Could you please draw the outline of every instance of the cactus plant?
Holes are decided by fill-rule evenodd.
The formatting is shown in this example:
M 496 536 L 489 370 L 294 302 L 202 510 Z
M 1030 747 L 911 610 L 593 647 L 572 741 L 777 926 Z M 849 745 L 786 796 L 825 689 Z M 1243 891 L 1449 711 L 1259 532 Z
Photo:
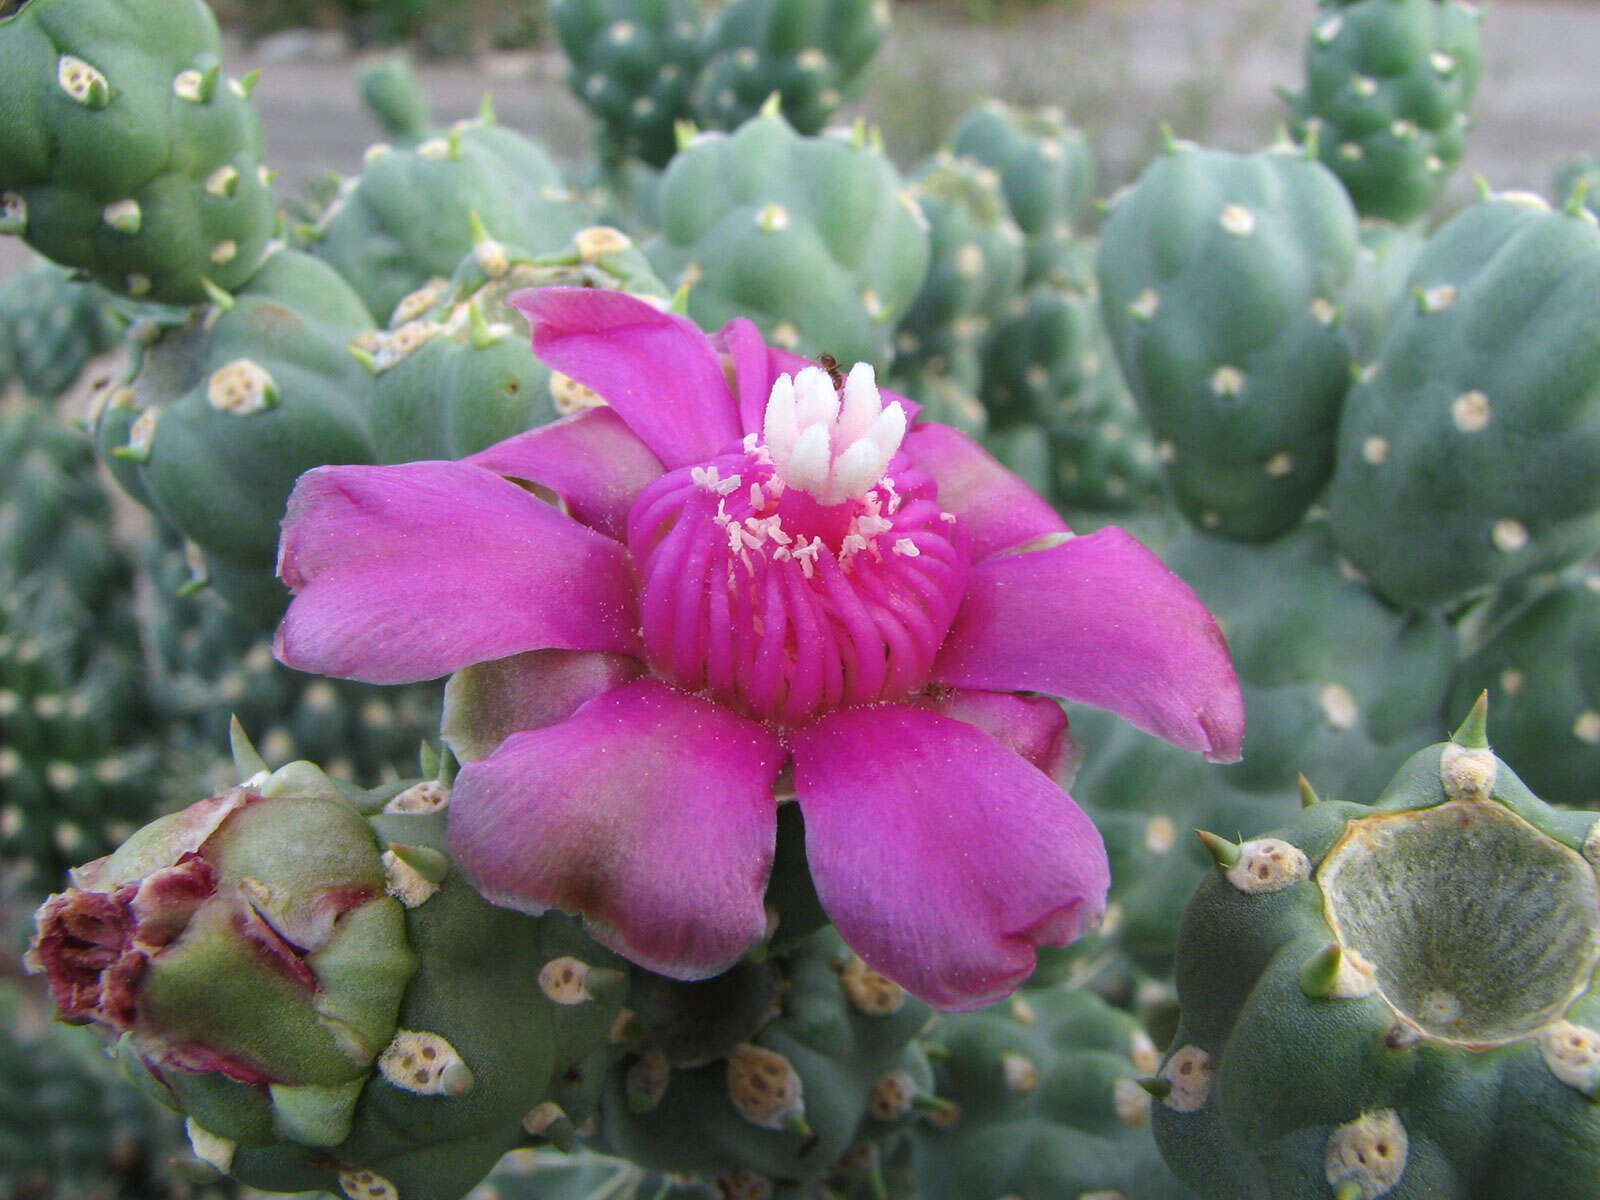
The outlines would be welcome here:
M 1382 348 L 1346 401 L 1338 438 L 1337 467 L 1328 494 L 1332 526 L 1342 552 L 1392 601 L 1414 607 L 1451 605 L 1513 578 L 1569 564 L 1600 545 L 1600 421 L 1595 400 L 1600 386 L 1600 331 L 1589 317 L 1587 299 L 1600 284 L 1600 228 L 1582 207 L 1554 211 L 1527 192 L 1486 197 L 1455 217 L 1428 240 L 1407 279 L 1413 301 L 1397 311 Z
M 473 214 L 491 234 L 538 253 L 561 249 L 575 232 L 591 223 L 545 151 L 534 142 L 496 123 L 487 100 L 478 118 L 457 123 L 444 134 L 403 149 L 380 144 L 369 150 L 363 173 L 351 180 L 315 227 L 300 231 L 308 251 L 333 267 L 362 300 L 376 323 L 387 322 L 399 302 L 437 276 L 449 276 L 473 246 Z
M 1269 538 L 1293 526 L 1322 489 L 1332 470 L 1340 404 L 1349 384 L 1349 352 L 1336 330 L 1338 300 L 1356 260 L 1356 216 L 1335 176 L 1291 145 L 1244 157 L 1170 140 L 1166 149 L 1114 206 L 1102 232 L 1097 268 L 1107 328 L 1129 387 L 1157 436 L 1173 497 L 1191 520 L 1217 533 L 1247 539 Z
M 661 239 L 647 247 L 652 262 L 667 283 L 689 282 L 688 314 L 703 327 L 714 328 L 739 315 L 751 317 L 771 342 L 806 355 L 830 354 L 840 362 L 886 363 L 890 357 L 893 326 L 918 294 L 929 256 L 925 218 L 908 198 L 896 169 L 862 127 L 808 138 L 797 133 L 775 111 L 765 111 L 730 135 L 699 134 L 680 152 L 662 178 L 659 199 L 663 225 Z
M 1306 86 L 1298 93 L 1285 93 L 1297 139 L 1315 139 L 1319 158 L 1340 177 L 1361 215 L 1408 223 L 1431 208 L 1464 152 L 1469 108 L 1482 69 L 1481 13 L 1475 5 L 1457 0 L 1322 0 L 1305 48 Z
M 255 81 L 236 82 L 222 75 L 220 32 L 203 0 L 115 0 L 33 0 L 0 20 L 0 230 L 21 235 L 48 259 L 87 271 L 114 292 L 187 305 L 205 299 L 202 278 L 230 290 L 252 275 L 275 228 L 275 202 L 262 155 L 260 120 L 247 99 Z
M 122 324 L 108 307 L 106 294 L 95 285 L 74 281 L 69 270 L 43 262 L 0 283 L 0 394 L 14 377 L 26 392 L 40 399 L 53 399 L 70 388 L 89 360 L 114 346 L 122 335 Z
M 1056 108 L 1021 109 L 991 100 L 962 119 L 950 139 L 950 151 L 957 156 L 971 158 L 999 173 L 1004 194 L 1014 219 L 1025 235 L 1028 261 L 1025 283 L 1068 283 L 1077 281 L 1072 250 L 1094 191 L 1094 161 L 1085 135 L 1067 124 L 1061 112 Z
M 922 287 L 895 331 L 895 356 L 891 384 L 923 405 L 929 416 L 973 434 L 982 433 L 986 415 L 977 395 L 983 379 L 982 351 L 993 313 L 999 311 L 1020 284 L 1024 267 L 1021 231 L 1010 216 L 994 170 L 943 153 L 912 174 L 911 191 L 929 224 L 930 262 Z
M 978 1012 L 942 1016 L 929 1030 L 926 1041 L 941 1106 L 912 1128 L 911 1143 L 917 1194 L 929 1200 L 961 1200 L 975 1196 L 1077 1197 L 1118 1195 L 1156 1200 L 1186 1200 L 1190 1196 L 1164 1165 L 1150 1136 L 1150 1098 L 1138 1082 L 1158 1064 L 1157 1048 L 1133 1018 L 1087 993 L 1066 986 L 1027 988 L 1006 1002 Z
M 272 580 L 279 523 L 291 484 L 303 470 L 330 461 L 372 461 L 375 455 L 370 432 L 371 379 L 345 350 L 346 343 L 372 325 L 360 300 L 329 266 L 298 251 L 281 248 L 237 294 L 216 293 L 214 304 L 145 349 L 131 384 L 105 393 L 90 418 L 101 453 L 124 489 L 205 550 L 213 583 L 253 619 L 268 624 L 281 610 L 283 596 Z
M 1458 709 L 1486 690 L 1493 696 L 1497 742 L 1504 755 L 1518 762 L 1529 786 L 1553 803 L 1600 808 L 1600 676 L 1600 578 L 1592 571 L 1579 570 L 1534 593 L 1512 608 L 1459 665 L 1451 705 Z
M 777 94 L 780 111 L 793 128 L 804 135 L 819 133 L 842 102 L 857 91 L 862 72 L 878 51 L 891 25 L 889 0 L 733 0 L 716 15 L 707 33 L 704 60 L 690 99 L 696 118 L 702 128 L 735 129 L 756 115 L 772 95 Z
M 1155 1133 L 1169 1166 L 1204 1198 L 1334 1197 L 1338 1200 L 1590 1195 L 1600 1116 L 1593 1103 L 1599 1003 L 1591 986 L 1600 953 L 1600 882 L 1596 878 L 1594 814 L 1557 810 L 1537 799 L 1489 748 L 1482 700 L 1452 739 L 1415 753 L 1370 806 L 1322 800 L 1273 833 L 1240 844 L 1205 834 L 1216 863 L 1185 912 L 1177 954 L 1181 1027 L 1156 1079 Z
M 676 123 L 692 116 L 689 95 L 704 58 L 706 30 L 696 6 L 683 0 L 554 0 L 549 16 L 569 61 L 567 84 L 602 125 L 602 157 L 632 155 L 656 167 L 665 166 L 676 151 Z

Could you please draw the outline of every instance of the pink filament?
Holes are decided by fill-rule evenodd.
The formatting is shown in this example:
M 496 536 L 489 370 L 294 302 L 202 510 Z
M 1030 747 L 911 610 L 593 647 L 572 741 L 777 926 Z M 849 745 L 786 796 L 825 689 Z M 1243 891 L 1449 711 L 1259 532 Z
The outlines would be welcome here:
M 704 466 L 671 471 L 642 492 L 628 517 L 628 544 L 641 569 L 641 623 L 646 652 L 656 674 L 689 691 L 700 692 L 754 719 L 791 727 L 838 708 L 902 699 L 924 685 L 961 599 L 969 560 L 965 530 L 934 503 L 932 484 L 912 469 L 884 479 L 869 496 L 826 508 L 798 489 L 784 490 L 769 461 L 759 451 L 726 453 Z M 867 546 L 844 542 L 850 530 L 858 529 Z M 751 484 L 759 485 L 761 509 L 752 506 Z M 778 518 L 777 533 L 761 523 Z

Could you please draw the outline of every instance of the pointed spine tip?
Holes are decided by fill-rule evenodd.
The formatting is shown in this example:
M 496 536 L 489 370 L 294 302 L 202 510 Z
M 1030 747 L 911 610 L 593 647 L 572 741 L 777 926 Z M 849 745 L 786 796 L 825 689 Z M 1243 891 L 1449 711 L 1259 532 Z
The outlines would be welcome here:
M 1320 803 L 1320 799 L 1307 777 L 1302 773 L 1297 777 L 1302 808 L 1309 808 Z
M 1300 983 L 1302 993 L 1313 999 L 1330 999 L 1337 994 L 1338 982 L 1343 962 L 1343 950 L 1337 943 L 1330 943 L 1310 958 L 1302 969 Z
M 1453 743 L 1466 749 L 1487 750 L 1491 747 L 1487 737 L 1487 721 L 1488 693 L 1486 689 L 1480 694 L 1466 718 L 1450 739 Z
M 1240 861 L 1241 850 L 1239 845 L 1208 831 L 1197 829 L 1196 833 L 1219 868 L 1225 870 L 1233 867 Z
M 480 216 L 476 210 L 469 210 L 469 227 L 472 244 L 477 246 L 494 240 Z
M 230 311 L 234 306 L 234 297 L 205 276 L 200 276 L 200 283 L 208 299 L 215 307 L 223 312 Z
M 759 109 L 759 115 L 764 118 L 773 118 L 781 115 L 782 93 L 778 90 L 774 90 L 765 99 Z
M 1172 1086 L 1168 1080 L 1159 1076 L 1150 1076 L 1136 1080 L 1138 1086 L 1156 1100 L 1164 1100 L 1171 1094 Z
M 504 336 L 504 332 L 497 333 L 484 316 L 475 298 L 468 303 L 469 342 L 475 350 L 484 350 Z
M 497 115 L 493 103 L 492 94 L 486 91 L 481 97 L 479 107 L 479 120 L 486 124 L 497 124 Z
M 235 767 L 242 782 L 269 773 L 268 765 L 259 753 L 236 715 L 230 718 L 229 734 L 230 750 Z

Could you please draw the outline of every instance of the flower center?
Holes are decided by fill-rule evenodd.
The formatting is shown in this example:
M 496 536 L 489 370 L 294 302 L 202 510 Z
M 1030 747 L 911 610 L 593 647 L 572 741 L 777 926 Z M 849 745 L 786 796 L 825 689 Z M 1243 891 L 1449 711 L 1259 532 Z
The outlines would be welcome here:
M 890 468 L 907 426 L 900 404 L 882 405 L 869 365 L 859 364 L 836 393 L 826 373 L 811 367 L 774 384 L 760 441 L 755 435 L 706 463 L 669 472 L 643 491 L 630 511 L 627 541 L 641 572 L 641 621 L 646 653 L 657 675 L 760 720 L 792 727 L 836 708 L 902 698 L 924 685 L 963 595 L 969 558 L 967 534 L 953 515 L 940 509 L 931 477 L 905 464 Z

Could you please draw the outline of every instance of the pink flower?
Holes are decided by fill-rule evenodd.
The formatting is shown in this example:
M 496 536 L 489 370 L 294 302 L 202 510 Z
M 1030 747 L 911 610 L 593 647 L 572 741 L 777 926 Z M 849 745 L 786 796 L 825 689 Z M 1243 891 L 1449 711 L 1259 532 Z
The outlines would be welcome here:
M 1038 944 L 1066 944 L 1101 916 L 1110 877 L 1100 835 L 1052 776 L 1070 745 L 1062 709 L 1038 692 L 1105 707 L 1174 743 L 1226 761 L 1239 755 L 1243 705 L 1221 633 L 1193 592 L 1120 529 L 1075 538 L 1046 503 L 966 437 L 944 425 L 912 423 L 914 405 L 878 391 L 866 365 L 836 384 L 816 365 L 766 345 L 749 321 L 735 320 L 709 339 L 688 321 L 617 292 L 556 289 L 518 294 L 540 357 L 608 402 L 458 462 L 323 467 L 302 477 L 289 501 L 279 572 L 296 594 L 278 635 L 278 656 L 297 669 L 380 682 L 413 681 L 488 663 L 458 678 L 455 698 L 516 732 L 466 752 L 451 806 L 451 841 L 462 867 L 491 900 L 526 911 L 579 911 L 599 940 L 655 971 L 690 979 L 724 970 L 762 936 L 779 800 L 793 794 L 804 816 L 808 862 L 821 901 L 843 936 L 870 965 L 941 1008 L 972 1008 L 1004 996 L 1031 973 Z

